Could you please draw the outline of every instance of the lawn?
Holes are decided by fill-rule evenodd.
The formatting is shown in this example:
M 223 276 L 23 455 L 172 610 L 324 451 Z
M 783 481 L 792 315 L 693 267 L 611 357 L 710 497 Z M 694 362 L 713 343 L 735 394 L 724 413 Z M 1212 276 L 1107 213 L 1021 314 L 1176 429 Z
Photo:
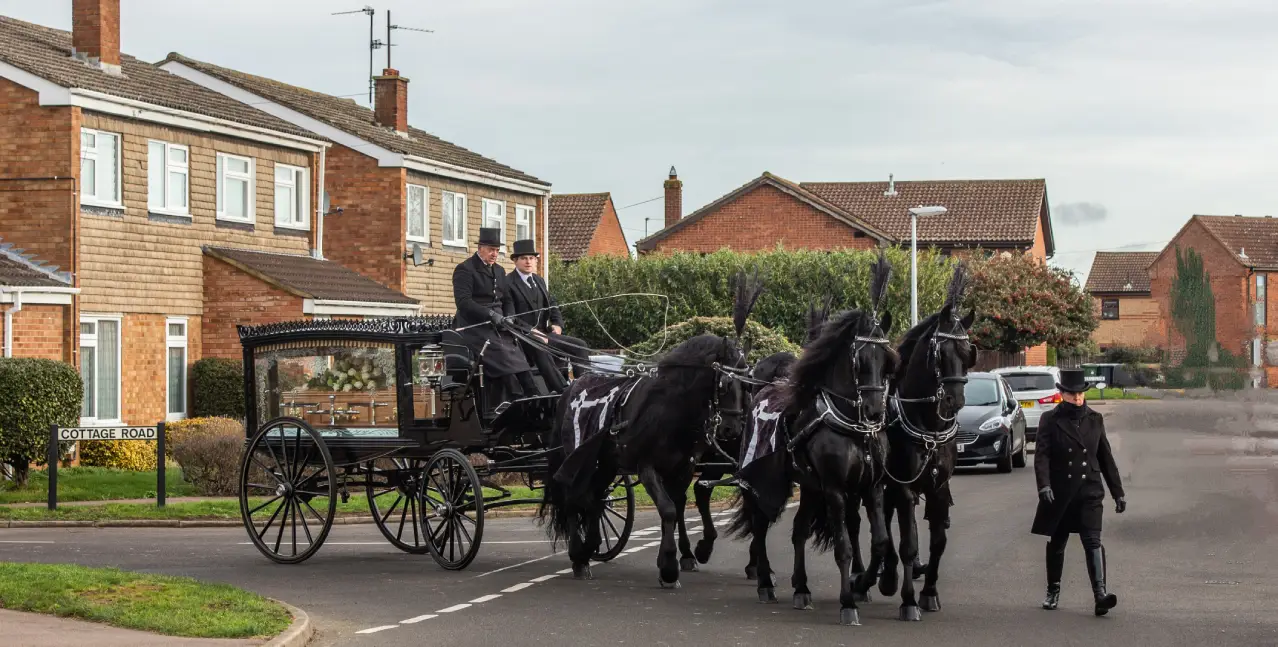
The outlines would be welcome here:
M 1092 388 L 1085 395 L 1086 399 L 1091 400 L 1139 400 L 1152 399 L 1147 396 L 1142 395 L 1132 392 L 1127 392 L 1120 388 L 1107 388 L 1103 390 Z
M 0 562 L 0 607 L 12 610 L 36 612 L 76 618 L 127 628 L 175 636 L 210 638 L 268 638 L 279 634 L 291 625 L 291 614 L 282 606 L 259 595 L 223 584 L 204 583 L 189 578 L 133 573 L 110 568 L 92 568 L 68 565 Z
M 157 475 L 155 471 L 139 472 L 97 467 L 75 467 L 58 469 L 58 501 L 81 501 L 152 498 L 156 497 Z M 48 474 L 42 470 L 31 470 L 27 487 L 17 490 L 11 482 L 0 482 L 0 504 L 11 503 L 42 502 L 47 500 Z M 193 496 L 198 495 L 191 485 L 183 481 L 180 468 L 175 465 L 165 468 L 166 497 Z

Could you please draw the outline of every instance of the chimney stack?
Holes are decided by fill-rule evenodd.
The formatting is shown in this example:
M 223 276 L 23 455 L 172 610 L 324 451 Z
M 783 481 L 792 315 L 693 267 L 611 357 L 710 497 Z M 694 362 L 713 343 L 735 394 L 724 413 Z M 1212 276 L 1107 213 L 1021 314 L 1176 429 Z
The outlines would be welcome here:
M 120 55 L 120 0 L 72 0 L 72 32 L 73 56 L 99 66 L 108 72 L 119 73 L 121 60 Z
M 664 201 L 664 227 L 669 227 L 678 222 L 682 217 L 682 183 L 677 177 L 676 169 L 672 166 L 669 172 L 669 177 L 664 183 L 665 196 Z
M 410 79 L 400 76 L 398 70 L 391 68 L 384 68 L 382 76 L 375 77 L 375 120 L 379 125 L 393 128 L 400 133 L 407 133 L 408 128 L 407 109 L 407 86 Z

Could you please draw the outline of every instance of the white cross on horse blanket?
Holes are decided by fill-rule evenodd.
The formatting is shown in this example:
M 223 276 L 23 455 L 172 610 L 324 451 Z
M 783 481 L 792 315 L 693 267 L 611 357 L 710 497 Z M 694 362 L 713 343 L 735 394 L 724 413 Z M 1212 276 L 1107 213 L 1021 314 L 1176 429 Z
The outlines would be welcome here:
M 642 378 L 611 376 L 589 373 L 574 381 L 563 397 L 567 399 L 567 408 L 560 422 L 560 437 L 564 459 L 563 463 L 553 476 L 556 480 L 572 488 L 587 481 L 597 465 L 598 450 L 616 422 L 617 412 Z
M 783 387 L 775 383 L 764 387 L 754 396 L 743 435 L 738 470 L 736 476 L 740 486 L 754 495 L 761 509 L 771 518 L 778 516 L 789 493 L 789 481 L 783 454 L 778 452 L 778 445 L 784 442 L 783 414 L 787 404 Z

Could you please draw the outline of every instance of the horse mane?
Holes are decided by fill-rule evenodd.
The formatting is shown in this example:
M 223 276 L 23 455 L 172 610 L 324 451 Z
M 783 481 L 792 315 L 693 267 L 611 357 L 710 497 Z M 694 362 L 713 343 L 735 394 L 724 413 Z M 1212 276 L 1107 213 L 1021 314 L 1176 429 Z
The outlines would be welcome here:
M 791 369 L 787 397 L 793 407 L 803 407 L 813 396 L 833 364 L 847 355 L 847 337 L 856 333 L 871 323 L 866 313 L 856 309 L 850 309 L 839 314 L 837 318 L 825 325 L 819 337 L 808 344 L 801 356 Z
M 673 370 L 695 366 L 704 366 L 708 367 L 715 361 L 725 362 L 728 358 L 723 357 L 725 346 L 724 338 L 710 333 L 705 333 L 691 338 L 679 344 L 660 357 L 657 362 L 658 376 L 669 370 Z

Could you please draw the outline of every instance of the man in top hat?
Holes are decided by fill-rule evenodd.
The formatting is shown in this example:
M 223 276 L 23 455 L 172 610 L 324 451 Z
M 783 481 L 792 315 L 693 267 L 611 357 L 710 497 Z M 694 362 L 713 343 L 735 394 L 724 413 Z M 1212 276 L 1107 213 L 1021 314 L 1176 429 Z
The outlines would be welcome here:
M 455 323 L 466 345 L 482 364 L 485 376 L 504 385 L 507 395 L 512 397 L 545 395 L 532 377 L 531 369 L 513 336 L 506 329 L 506 317 L 515 313 L 505 310 L 509 303 L 504 294 L 507 287 L 504 269 L 496 264 L 500 248 L 500 229 L 481 227 L 477 253 L 456 266 L 453 275 L 453 289 L 457 309 Z
M 1126 506 L 1120 475 L 1105 432 L 1103 416 L 1085 405 L 1085 394 L 1089 387 L 1081 369 L 1062 369 L 1058 386 L 1063 402 L 1042 415 L 1038 432 L 1034 467 L 1040 499 L 1031 532 L 1050 537 L 1046 546 L 1047 594 L 1042 604 L 1044 609 L 1053 610 L 1058 607 L 1066 544 L 1071 534 L 1078 534 L 1085 551 L 1086 565 L 1094 595 L 1094 615 L 1104 615 L 1117 604 L 1117 597 L 1106 590 L 1106 556 L 1101 537 L 1104 492 L 1103 479 L 1116 503 L 1115 513 L 1124 513 Z
M 545 344 L 565 355 L 571 356 L 578 373 L 590 365 L 589 353 L 583 341 L 574 337 L 563 335 L 563 317 L 556 300 L 549 294 L 545 280 L 536 274 L 539 255 L 534 239 L 515 240 L 511 257 L 516 267 L 507 277 L 506 298 L 511 302 L 510 306 L 521 321 L 532 330 L 534 335 Z M 568 384 L 549 352 L 528 344 L 522 344 L 529 362 L 537 366 L 549 389 L 556 392 L 562 392 Z

